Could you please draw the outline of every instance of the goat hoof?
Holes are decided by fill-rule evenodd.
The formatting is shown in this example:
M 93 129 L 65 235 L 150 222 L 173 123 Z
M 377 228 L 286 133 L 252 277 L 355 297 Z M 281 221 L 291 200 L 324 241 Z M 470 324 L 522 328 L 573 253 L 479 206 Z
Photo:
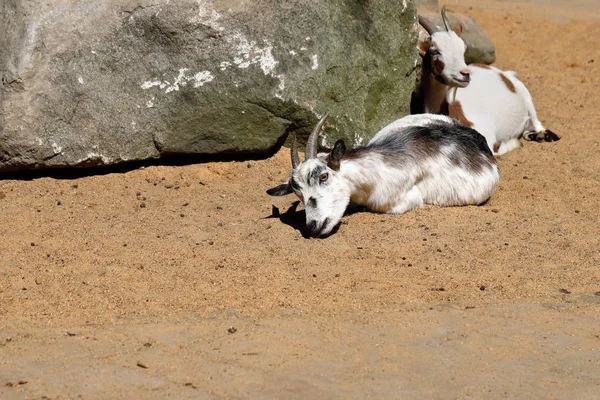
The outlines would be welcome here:
M 523 135 L 523 139 L 527 140 L 528 141 L 535 141 L 540 142 L 544 140 L 544 133 L 531 132 Z
M 535 140 L 539 143 L 543 142 L 545 138 L 545 133 L 543 132 L 539 132 L 541 133 L 537 133 L 535 137 Z
M 543 139 L 547 142 L 557 141 L 560 140 L 560 137 L 556 134 L 553 132 L 549 130 L 544 131 L 544 135 Z

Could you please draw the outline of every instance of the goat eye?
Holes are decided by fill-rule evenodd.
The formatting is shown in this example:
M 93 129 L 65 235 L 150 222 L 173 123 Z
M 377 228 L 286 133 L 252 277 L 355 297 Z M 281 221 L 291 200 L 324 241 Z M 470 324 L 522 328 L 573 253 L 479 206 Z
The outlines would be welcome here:
M 320 175 L 320 181 L 323 182 L 327 181 L 329 177 L 329 174 L 328 173 L 324 173 Z
M 432 49 L 431 52 L 432 55 L 439 55 L 439 51 L 436 49 Z

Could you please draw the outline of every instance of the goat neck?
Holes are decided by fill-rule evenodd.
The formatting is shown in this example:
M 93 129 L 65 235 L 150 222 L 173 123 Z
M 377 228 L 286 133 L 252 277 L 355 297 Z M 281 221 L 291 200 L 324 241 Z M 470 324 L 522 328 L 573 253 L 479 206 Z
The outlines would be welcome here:
M 422 69 L 420 82 L 418 90 L 423 102 L 423 113 L 429 113 L 438 114 L 442 113 L 442 104 L 446 102 L 448 91 L 448 86 L 440 82 L 434 78 L 432 73 L 428 67 L 429 63 L 428 60 L 424 60 Z
M 387 212 L 390 206 L 388 199 L 381 195 L 381 191 L 376 190 L 377 187 L 384 187 L 389 186 L 391 191 L 395 184 L 393 180 L 396 175 L 392 168 L 382 163 L 382 155 L 377 152 L 360 151 L 351 153 L 341 160 L 339 173 L 340 177 L 344 179 L 346 188 L 351 200 L 354 204 L 366 206 L 374 211 L 381 212 Z

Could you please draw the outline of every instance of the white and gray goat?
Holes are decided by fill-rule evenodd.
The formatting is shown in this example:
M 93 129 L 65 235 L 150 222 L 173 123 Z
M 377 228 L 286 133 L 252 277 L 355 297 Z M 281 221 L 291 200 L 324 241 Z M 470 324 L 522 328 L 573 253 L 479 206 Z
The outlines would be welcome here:
M 281 196 L 293 193 L 304 203 L 307 229 L 311 236 L 328 236 L 338 225 L 350 202 L 378 213 L 401 214 L 428 204 L 443 206 L 479 205 L 487 201 L 492 194 L 499 180 L 498 166 L 482 135 L 450 118 L 442 115 L 423 114 L 404 117 L 386 126 L 366 145 L 347 151 L 343 140 L 338 140 L 330 153 L 317 153 L 317 139 L 325 121 L 326 114 L 318 123 L 307 141 L 305 161 L 300 161 L 293 136 L 291 145 L 292 174 L 288 182 L 266 191 L 273 196 Z
M 530 94 L 524 84 L 518 79 L 514 71 L 505 71 L 483 64 L 471 64 L 467 67 L 464 60 L 466 45 L 461 38 L 462 28 L 460 24 L 451 29 L 443 7 L 442 17 L 446 30 L 440 30 L 427 18 L 419 16 L 419 22 L 430 35 L 429 41 L 419 41 L 419 50 L 423 61 L 421 79 L 411 102 L 411 114 L 430 113 L 447 115 L 476 130 L 484 136 L 490 149 L 496 154 L 502 154 L 522 146 L 520 138 L 538 141 L 555 141 L 561 139 L 554 132 L 545 129 L 539 120 Z

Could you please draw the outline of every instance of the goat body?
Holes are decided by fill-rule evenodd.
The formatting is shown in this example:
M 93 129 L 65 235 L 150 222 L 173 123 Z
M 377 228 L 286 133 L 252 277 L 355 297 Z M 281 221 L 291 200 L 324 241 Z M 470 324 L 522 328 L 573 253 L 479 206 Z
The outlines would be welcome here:
M 498 166 L 483 137 L 472 129 L 464 126 L 448 117 L 438 115 L 425 114 L 405 117 L 392 123 L 384 128 L 366 145 L 346 152 L 343 141 L 338 141 L 331 152 L 315 154 L 294 167 L 289 182 L 267 191 L 272 195 L 296 194 L 304 203 L 308 228 L 313 236 L 327 235 L 338 224 L 350 202 L 380 213 L 401 214 L 427 204 L 446 206 L 478 205 L 486 201 L 492 194 L 499 180 Z
M 476 205 L 485 202 L 492 194 L 499 178 L 498 170 L 495 160 L 489 151 L 482 136 L 471 129 L 466 129 L 455 121 L 433 115 L 418 119 L 410 117 L 392 123 L 379 132 L 366 146 L 349 151 L 341 161 L 339 173 L 351 185 L 351 201 L 356 204 L 365 206 L 374 211 L 400 214 L 427 204 L 446 206 Z
M 437 113 L 447 115 L 476 130 L 484 136 L 489 148 L 496 154 L 502 154 L 521 146 L 520 138 L 539 141 L 552 141 L 559 140 L 558 136 L 545 128 L 539 120 L 530 93 L 513 71 L 503 71 L 497 68 L 481 64 L 472 64 L 467 67 L 464 61 L 465 44 L 460 37 L 462 29 L 459 25 L 452 30 L 441 31 L 425 18 L 419 16 L 419 21 L 430 34 L 430 42 L 419 42 L 420 51 L 423 61 L 421 81 L 414 94 L 411 104 L 411 113 Z
M 466 88 L 449 88 L 447 98 L 449 115 L 454 118 L 475 129 L 485 137 L 489 147 L 497 154 L 505 153 L 521 146 L 520 137 L 524 137 L 528 140 L 540 140 L 551 139 L 554 134 L 546 130 L 538 118 L 531 95 L 523 83 L 516 77 L 516 73 L 512 71 L 503 71 L 495 67 L 470 65 L 471 75 L 471 82 Z

